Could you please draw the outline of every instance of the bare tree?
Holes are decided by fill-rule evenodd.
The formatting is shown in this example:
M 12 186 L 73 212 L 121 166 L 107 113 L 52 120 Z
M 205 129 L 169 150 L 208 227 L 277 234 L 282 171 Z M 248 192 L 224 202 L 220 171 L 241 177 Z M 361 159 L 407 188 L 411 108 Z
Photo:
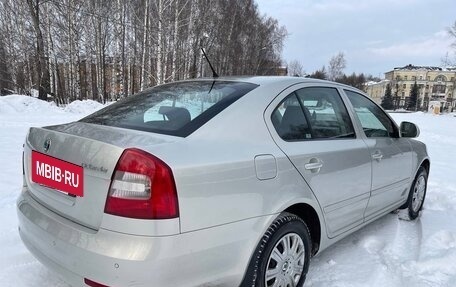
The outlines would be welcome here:
M 455 41 L 452 45 L 455 49 L 456 47 L 456 20 L 452 26 L 448 28 L 448 32 L 450 35 L 451 36 L 455 39 Z
M 45 49 L 43 35 L 40 22 L 40 18 L 41 14 L 40 10 L 40 6 L 42 2 L 39 0 L 26 0 L 31 18 L 35 35 L 36 47 L 35 62 L 36 76 L 36 80 L 35 84 L 39 92 L 39 98 L 43 100 L 47 100 L 47 96 L 49 81 L 49 75 L 47 69 L 47 60 L 45 53 Z
M 8 90 L 9 84 L 11 81 L 8 67 L 5 60 L 3 59 L 6 59 L 6 52 L 5 45 L 2 39 L 0 39 L 0 94 L 2 94 L 2 91 Z
M 65 104 L 72 100 L 89 98 L 102 101 L 130 95 L 148 87 L 174 80 L 205 76 L 211 76 L 210 70 L 200 52 L 200 48 L 205 48 L 213 65 L 221 75 L 274 74 L 282 64 L 281 51 L 287 32 L 275 19 L 261 15 L 254 0 L 213 1 L 209 0 L 140 0 L 136 1 L 122 0 L 109 1 L 97 0 L 0 0 L 0 89 L 7 89 L 22 93 L 30 92 L 32 88 L 38 89 L 41 99 L 47 99 L 47 94 L 52 94 L 56 103 Z
M 293 60 L 288 63 L 288 75 L 292 76 L 301 77 L 305 75 L 305 73 L 302 63 L 297 60 Z
M 454 48 L 454 59 L 452 60 L 448 60 L 448 52 L 446 55 L 446 64 L 449 65 L 456 65 L 456 21 L 455 21 L 452 26 L 448 28 L 448 32 L 450 36 L 454 39 L 454 41 L 451 46 Z
M 345 57 L 343 52 L 339 52 L 339 53 L 331 58 L 329 62 L 328 69 L 328 79 L 332 81 L 336 81 L 335 80 L 343 75 L 343 70 L 344 70 L 346 66 L 346 62 Z
M 149 28 L 149 14 L 150 0 L 145 0 L 144 22 L 143 25 L 143 40 L 141 50 L 142 50 L 141 63 L 141 90 L 147 87 L 146 79 L 147 75 L 146 67 L 147 61 L 148 42 Z

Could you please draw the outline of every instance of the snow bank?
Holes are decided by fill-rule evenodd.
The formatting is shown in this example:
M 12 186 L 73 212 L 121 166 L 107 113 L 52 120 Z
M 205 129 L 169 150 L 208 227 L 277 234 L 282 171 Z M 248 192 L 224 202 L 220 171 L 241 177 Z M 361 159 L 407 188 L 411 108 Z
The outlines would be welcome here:
M 48 115 L 54 113 L 69 113 L 79 115 L 88 115 L 104 107 L 104 105 L 92 100 L 76 100 L 64 107 L 59 107 L 53 102 L 46 102 L 33 97 L 21 95 L 10 95 L 8 96 L 0 97 L 0 114 L 18 114 L 37 113 L 41 115 Z
M 64 111 L 76 114 L 89 114 L 102 108 L 104 105 L 98 102 L 91 100 L 86 100 L 80 101 L 82 100 L 76 100 L 71 103 L 64 108 Z
M 0 97 L 0 113 L 5 114 L 23 113 L 43 111 L 50 112 L 56 112 L 60 110 L 55 104 L 54 102 L 49 102 L 43 101 L 33 97 L 21 95 L 9 95 L 7 96 Z

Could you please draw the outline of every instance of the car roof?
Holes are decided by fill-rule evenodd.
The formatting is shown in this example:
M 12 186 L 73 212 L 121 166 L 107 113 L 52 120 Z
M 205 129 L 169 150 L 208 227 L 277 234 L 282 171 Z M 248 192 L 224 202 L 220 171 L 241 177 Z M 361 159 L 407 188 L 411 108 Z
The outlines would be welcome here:
M 364 94 L 365 93 L 354 87 L 339 83 L 330 81 L 311 78 L 298 77 L 286 76 L 222 76 L 224 77 L 212 78 L 204 78 L 188 79 L 183 81 L 209 81 L 213 80 L 218 81 L 231 81 L 246 82 L 258 85 L 260 86 L 277 85 L 277 84 L 287 86 L 300 83 L 316 83 L 336 85 L 340 86 L 342 88 L 347 88 L 351 89 L 356 90 Z

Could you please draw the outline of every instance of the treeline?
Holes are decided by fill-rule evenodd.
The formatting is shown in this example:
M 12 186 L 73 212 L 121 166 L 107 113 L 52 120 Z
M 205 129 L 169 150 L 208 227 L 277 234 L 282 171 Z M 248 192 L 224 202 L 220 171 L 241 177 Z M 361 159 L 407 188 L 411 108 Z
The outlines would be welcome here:
M 119 0 L 111 1 L 93 0 L 0 0 L 0 90 L 18 93 L 29 93 L 32 89 L 39 90 L 39 98 L 47 100 L 48 94 L 58 103 L 65 103 L 77 99 L 93 99 L 101 101 L 127 96 L 148 87 L 171 81 L 212 75 L 209 67 L 203 57 L 200 48 L 204 48 L 219 74 L 224 75 L 261 75 L 274 74 L 281 63 L 281 51 L 286 32 L 275 19 L 261 15 L 255 2 L 251 0 Z
M 366 82 L 371 81 L 375 81 L 377 82 L 381 80 L 368 74 L 360 73 L 361 74 L 353 73 L 348 75 L 343 72 L 346 67 L 346 62 L 344 53 L 340 52 L 329 59 L 328 66 L 323 66 L 319 69 L 315 71 L 310 74 L 305 73 L 303 66 L 300 62 L 296 60 L 289 62 L 288 67 L 288 71 L 289 75 L 296 76 L 303 76 L 311 78 L 334 81 L 337 82 L 352 86 L 361 90 L 366 91 Z
M 371 75 L 367 75 L 363 73 L 358 74 L 353 72 L 352 74 L 348 75 L 343 72 L 346 67 L 346 62 L 344 53 L 340 52 L 332 57 L 329 61 L 327 68 L 324 66 L 310 75 L 311 78 L 321 79 L 334 81 L 354 87 L 364 91 L 366 91 L 366 82 L 371 81 L 380 81 L 380 79 L 376 78 Z
M 366 82 L 371 81 L 375 81 L 377 82 L 381 80 L 370 75 L 367 75 L 363 73 L 358 74 L 353 72 L 353 73 L 348 75 L 342 72 L 341 74 L 336 77 L 332 79 L 329 77 L 325 67 L 317 70 L 307 77 L 325 80 L 329 80 L 348 85 L 356 88 L 366 92 Z

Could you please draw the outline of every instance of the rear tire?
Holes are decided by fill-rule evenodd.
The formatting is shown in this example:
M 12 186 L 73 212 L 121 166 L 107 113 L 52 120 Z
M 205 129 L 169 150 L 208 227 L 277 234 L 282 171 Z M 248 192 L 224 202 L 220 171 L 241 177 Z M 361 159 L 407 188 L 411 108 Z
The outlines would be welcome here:
M 411 187 L 407 201 L 404 205 L 400 207 L 399 216 L 400 219 L 409 220 L 414 220 L 419 216 L 423 206 L 426 194 L 427 188 L 427 179 L 428 177 L 426 169 L 424 167 L 420 167 L 414 180 Z
M 281 283 L 275 286 L 287 287 L 290 286 L 302 287 L 304 283 L 309 266 L 312 244 L 309 230 L 304 221 L 294 214 L 286 213 L 281 213 L 270 226 L 260 241 L 253 255 L 244 280 L 243 287 L 270 287 L 277 283 Z

